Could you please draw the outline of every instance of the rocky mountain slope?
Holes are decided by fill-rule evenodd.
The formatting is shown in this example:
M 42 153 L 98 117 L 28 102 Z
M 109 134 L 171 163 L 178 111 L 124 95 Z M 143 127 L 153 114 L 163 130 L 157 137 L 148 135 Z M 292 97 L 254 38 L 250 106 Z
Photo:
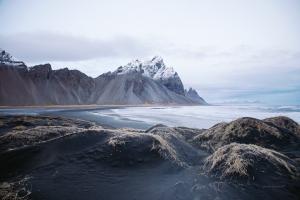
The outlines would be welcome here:
M 155 57 L 149 61 L 143 62 L 136 60 L 124 66 L 122 66 L 113 72 L 109 72 L 101 75 L 96 78 L 92 78 L 77 70 L 70 70 L 66 68 L 57 70 L 52 70 L 51 65 L 47 64 L 28 67 L 21 61 L 17 61 L 5 51 L 1 50 L 0 65 L 0 105 L 42 105 L 99 104 L 183 104 L 187 105 L 196 104 L 207 104 L 193 89 L 193 94 L 189 93 L 185 93 L 183 84 L 180 78 L 173 68 L 167 68 L 161 57 Z
M 185 96 L 194 101 L 195 102 L 197 102 L 201 104 L 204 104 L 202 103 L 206 101 L 201 97 L 200 97 L 195 89 L 191 88 L 188 89 L 190 90 L 184 90 L 184 92 Z

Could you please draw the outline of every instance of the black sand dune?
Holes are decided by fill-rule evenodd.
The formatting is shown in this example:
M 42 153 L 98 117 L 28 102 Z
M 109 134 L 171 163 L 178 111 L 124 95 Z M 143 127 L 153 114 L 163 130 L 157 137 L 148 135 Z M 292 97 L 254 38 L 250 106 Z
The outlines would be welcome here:
M 282 117 L 260 120 L 246 118 L 237 120 L 228 124 L 219 124 L 207 130 L 192 129 L 183 127 L 170 128 L 162 125 L 158 125 L 145 131 L 134 129 L 111 129 L 102 127 L 89 122 L 56 117 L 9 116 L 0 118 L 0 199 L 131 199 L 249 199 L 299 199 L 300 182 L 299 175 L 299 125 L 290 119 Z
M 281 117 L 269 118 L 264 120 L 254 119 L 256 118 L 243 117 L 229 123 L 220 123 L 203 132 L 203 134 L 200 134 L 194 137 L 193 142 L 200 147 L 213 151 L 217 150 L 218 148 L 230 143 L 235 142 L 249 144 L 256 144 L 265 147 L 273 149 L 282 150 L 286 149 L 299 147 L 300 142 L 299 139 L 300 132 L 299 125 L 292 120 L 286 117 Z

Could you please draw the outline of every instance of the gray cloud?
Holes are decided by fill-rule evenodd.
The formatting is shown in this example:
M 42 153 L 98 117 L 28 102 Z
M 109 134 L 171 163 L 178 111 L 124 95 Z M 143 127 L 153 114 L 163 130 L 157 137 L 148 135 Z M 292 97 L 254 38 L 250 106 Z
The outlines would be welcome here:
M 21 33 L 10 35 L 0 35 L 0 40 L 1 48 L 2 48 L 12 53 L 11 54 L 20 59 L 29 62 L 59 61 L 77 61 L 97 58 L 118 57 L 130 57 L 143 56 L 149 52 L 150 47 L 139 41 L 139 40 L 128 37 L 121 36 L 103 40 L 95 39 L 95 40 L 77 36 L 67 35 L 57 33 L 41 32 L 36 32 L 34 33 Z

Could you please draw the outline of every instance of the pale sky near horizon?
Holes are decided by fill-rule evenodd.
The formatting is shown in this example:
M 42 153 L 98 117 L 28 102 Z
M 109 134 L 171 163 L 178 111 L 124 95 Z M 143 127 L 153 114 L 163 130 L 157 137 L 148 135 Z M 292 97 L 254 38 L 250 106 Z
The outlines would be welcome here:
M 24 1 L 12 0 L 0 0 L 0 47 L 6 50 L 16 57 L 30 65 L 49 62 L 54 69 L 65 67 L 78 69 L 87 74 L 94 77 L 123 65 L 134 59 L 150 59 L 156 55 L 162 56 L 166 64 L 175 68 L 186 86 L 194 86 L 204 98 L 211 102 L 226 101 L 258 101 L 283 104 L 300 104 L 300 0 L 294 0 L 171 0 L 154 0 L 150 1 L 136 0 L 91 0 L 87 1 L 71 0 L 28 0 Z

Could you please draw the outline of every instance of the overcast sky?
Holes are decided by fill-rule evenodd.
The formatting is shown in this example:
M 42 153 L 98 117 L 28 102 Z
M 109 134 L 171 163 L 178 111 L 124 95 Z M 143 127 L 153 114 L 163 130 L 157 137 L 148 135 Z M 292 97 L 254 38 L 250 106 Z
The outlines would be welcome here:
M 65 0 L 0 0 L 0 47 L 6 50 L 29 65 L 50 62 L 54 69 L 63 67 L 76 68 L 89 75 L 95 77 L 104 72 L 113 70 L 117 67 L 137 58 L 143 60 L 159 55 L 163 57 L 166 64 L 175 68 L 181 77 L 185 85 L 195 87 L 202 96 L 210 102 L 227 101 L 257 101 L 285 104 L 300 104 L 300 0 L 189 0 L 153 0 L 149 1 L 137 0 L 91 0 L 87 1 Z

